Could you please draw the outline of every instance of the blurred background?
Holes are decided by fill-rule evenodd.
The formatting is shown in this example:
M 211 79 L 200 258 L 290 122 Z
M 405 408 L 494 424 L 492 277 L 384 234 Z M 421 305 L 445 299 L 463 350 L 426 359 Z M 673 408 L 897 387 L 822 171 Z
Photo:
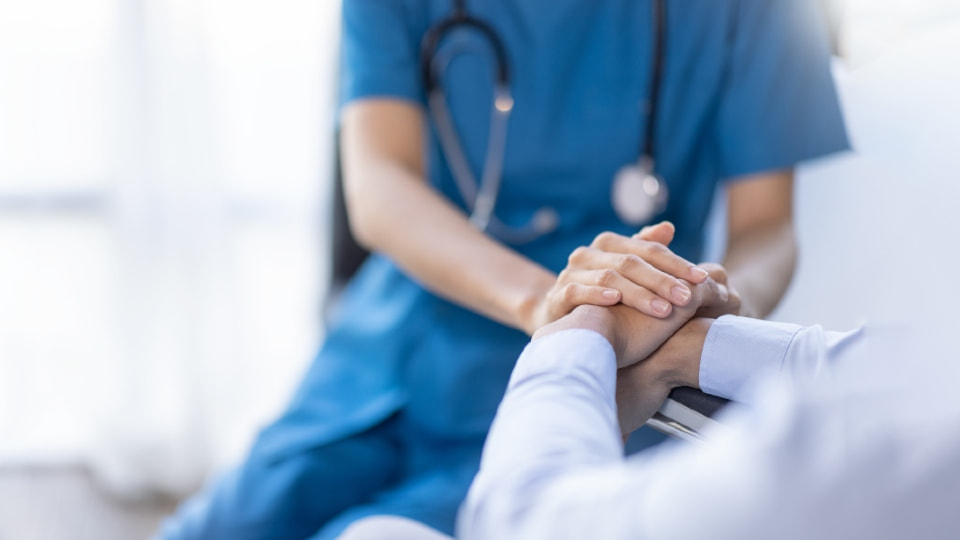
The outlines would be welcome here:
M 198 487 L 208 475 L 240 458 L 258 427 L 279 412 L 322 337 L 322 304 L 328 278 L 329 215 L 338 54 L 339 0 L 243 0 L 2 0 L 0 7 L 0 539 L 143 538 L 179 498 Z M 796 187 L 801 263 L 795 282 L 775 318 L 838 329 L 900 321 L 924 313 L 948 319 L 960 295 L 955 277 L 960 173 L 960 0 L 817 0 L 823 2 L 836 38 L 836 74 L 855 153 L 806 166 Z M 722 237 L 722 212 L 717 212 L 715 238 Z

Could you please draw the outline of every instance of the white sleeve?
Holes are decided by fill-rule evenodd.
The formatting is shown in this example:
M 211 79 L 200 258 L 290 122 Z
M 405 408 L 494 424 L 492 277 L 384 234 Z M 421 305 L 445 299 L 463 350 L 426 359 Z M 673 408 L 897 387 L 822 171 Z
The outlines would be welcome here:
M 814 376 L 827 366 L 832 364 L 845 347 L 856 342 L 861 330 L 843 333 L 825 331 L 819 326 L 803 327 L 793 324 L 779 323 L 735 316 L 724 316 L 715 321 L 708 332 L 702 352 L 699 375 L 700 387 L 704 392 L 744 403 L 752 403 L 755 399 L 752 382 L 779 375 L 789 380 L 796 380 L 802 377 Z
M 518 360 L 505 395 L 486 441 L 480 470 L 461 509 L 458 521 L 458 538 L 469 539 L 492 538 L 534 538 L 547 537 L 539 516 L 552 520 L 551 511 L 542 506 L 544 495 L 556 489 L 558 480 L 611 463 L 622 463 L 623 453 L 615 405 L 616 359 L 612 347 L 600 334 L 586 330 L 567 330 L 544 337 L 529 344 Z M 593 535 L 576 535 L 571 528 L 571 537 L 587 538 Z

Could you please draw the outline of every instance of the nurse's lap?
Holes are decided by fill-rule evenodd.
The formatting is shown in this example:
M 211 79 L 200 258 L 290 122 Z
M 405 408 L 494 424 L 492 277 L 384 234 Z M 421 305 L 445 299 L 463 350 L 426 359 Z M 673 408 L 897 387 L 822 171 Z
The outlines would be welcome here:
M 266 460 L 254 454 L 240 466 L 226 474 L 204 491 L 185 503 L 163 526 L 157 538 L 165 540 L 272 539 L 304 539 L 321 529 L 327 521 L 351 507 L 362 503 L 399 477 L 401 464 L 395 444 L 390 438 L 375 430 L 281 459 Z

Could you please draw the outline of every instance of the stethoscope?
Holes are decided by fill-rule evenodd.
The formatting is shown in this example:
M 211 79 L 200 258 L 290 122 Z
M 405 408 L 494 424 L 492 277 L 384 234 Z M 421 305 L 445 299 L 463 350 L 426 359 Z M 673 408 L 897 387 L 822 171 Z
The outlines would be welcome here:
M 436 127 L 441 148 L 457 187 L 470 215 L 470 221 L 476 228 L 511 243 L 520 244 L 532 241 L 555 230 L 560 222 L 557 212 L 548 206 L 538 209 L 527 224 L 519 227 L 509 226 L 501 222 L 494 213 L 502 177 L 508 120 L 514 104 L 510 89 L 510 76 L 504 43 L 489 24 L 470 15 L 466 8 L 466 0 L 453 0 L 453 14 L 429 29 L 423 37 L 420 53 L 423 78 L 428 100 L 428 107 Z M 455 57 L 467 50 L 467 46 L 460 42 L 438 53 L 439 46 L 444 37 L 459 28 L 470 28 L 482 35 L 489 43 L 496 61 L 495 81 L 486 156 L 479 183 L 471 170 L 451 117 L 441 79 L 446 68 Z M 655 124 L 658 108 L 661 82 L 665 20 L 664 0 L 653 0 L 654 44 L 644 145 L 637 161 L 623 166 L 615 175 L 611 195 L 612 206 L 620 219 L 627 224 L 637 226 L 650 221 L 666 208 L 668 197 L 666 183 L 655 173 L 654 144 Z

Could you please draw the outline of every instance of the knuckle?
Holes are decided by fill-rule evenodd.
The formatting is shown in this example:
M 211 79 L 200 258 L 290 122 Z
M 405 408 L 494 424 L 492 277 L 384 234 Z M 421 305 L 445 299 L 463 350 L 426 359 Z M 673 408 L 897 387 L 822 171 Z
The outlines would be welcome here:
M 573 250 L 568 258 L 568 264 L 576 264 L 583 260 L 586 256 L 589 250 L 586 246 L 580 246 Z
M 657 278 L 656 285 L 659 291 L 661 291 L 665 294 L 670 295 L 674 287 L 680 285 L 686 286 L 688 290 L 691 288 L 689 284 L 677 280 L 669 275 L 663 274 Z
M 613 232 L 605 231 L 598 234 L 594 239 L 592 245 L 597 246 L 602 246 L 607 245 L 614 240 L 615 235 L 616 236 Z
M 653 242 L 648 242 L 645 247 L 646 253 L 651 257 L 659 257 L 664 255 L 670 251 L 663 245 L 659 243 Z
M 617 275 L 617 272 L 611 269 L 605 269 L 598 272 L 596 276 L 596 284 L 602 286 L 609 286 L 614 282 Z
M 630 271 L 638 268 L 643 265 L 643 260 L 639 256 L 632 254 L 624 254 L 619 257 L 617 263 L 617 268 L 623 271 Z
M 555 302 L 562 298 L 564 286 L 557 283 L 547 292 L 547 300 L 551 302 Z
M 576 297 L 578 286 L 574 283 L 567 283 L 563 288 L 561 294 L 563 299 L 568 302 L 573 301 Z

